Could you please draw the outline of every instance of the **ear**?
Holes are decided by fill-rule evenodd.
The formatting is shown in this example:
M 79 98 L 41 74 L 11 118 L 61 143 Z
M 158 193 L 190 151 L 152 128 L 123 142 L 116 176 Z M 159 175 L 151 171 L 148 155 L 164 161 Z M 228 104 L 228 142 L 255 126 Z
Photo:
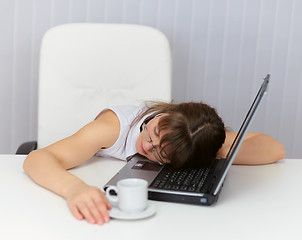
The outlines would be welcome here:
M 142 130 L 142 125 L 145 124 L 143 123 L 148 124 L 149 121 L 153 119 L 153 118 L 157 116 L 157 114 L 155 113 L 151 115 L 146 118 L 143 122 L 140 127 L 140 133 L 143 129 Z

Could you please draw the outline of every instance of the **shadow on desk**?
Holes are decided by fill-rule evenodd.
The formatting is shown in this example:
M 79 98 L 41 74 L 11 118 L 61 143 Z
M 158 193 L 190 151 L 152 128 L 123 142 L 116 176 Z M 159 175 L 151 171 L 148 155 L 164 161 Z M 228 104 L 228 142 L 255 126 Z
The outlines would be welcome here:
M 287 187 L 283 184 L 284 182 L 285 173 L 284 164 L 286 160 L 282 160 L 276 163 L 266 165 L 252 166 L 232 165 L 229 172 L 225 182 L 223 192 L 227 192 L 227 194 L 223 194 L 224 201 L 234 201 L 238 198 L 240 202 L 245 195 L 255 194 L 259 195 L 259 201 L 261 201 L 261 195 L 270 193 L 277 189 L 280 191 L 280 186 L 284 188 L 285 192 Z

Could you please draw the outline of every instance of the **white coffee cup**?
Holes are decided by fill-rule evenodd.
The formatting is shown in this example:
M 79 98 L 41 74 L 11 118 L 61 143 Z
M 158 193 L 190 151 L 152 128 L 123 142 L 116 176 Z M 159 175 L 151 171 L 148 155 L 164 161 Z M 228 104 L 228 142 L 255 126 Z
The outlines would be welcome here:
M 106 189 L 106 196 L 112 205 L 117 205 L 119 209 L 123 212 L 130 213 L 136 213 L 141 212 L 147 208 L 148 193 L 147 188 L 148 184 L 146 180 L 134 178 L 129 178 L 118 181 L 117 187 L 111 186 Z M 117 196 L 111 195 L 110 193 L 113 189 Z

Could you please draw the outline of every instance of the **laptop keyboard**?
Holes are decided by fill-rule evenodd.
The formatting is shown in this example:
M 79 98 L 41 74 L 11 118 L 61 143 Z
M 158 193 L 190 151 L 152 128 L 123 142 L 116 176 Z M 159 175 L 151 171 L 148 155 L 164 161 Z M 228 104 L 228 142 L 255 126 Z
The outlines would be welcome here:
M 174 170 L 167 167 L 158 175 L 152 183 L 150 187 L 159 189 L 172 190 L 182 191 L 195 192 L 200 192 L 203 186 L 208 175 L 210 170 L 209 168 L 193 169 L 188 169 Z

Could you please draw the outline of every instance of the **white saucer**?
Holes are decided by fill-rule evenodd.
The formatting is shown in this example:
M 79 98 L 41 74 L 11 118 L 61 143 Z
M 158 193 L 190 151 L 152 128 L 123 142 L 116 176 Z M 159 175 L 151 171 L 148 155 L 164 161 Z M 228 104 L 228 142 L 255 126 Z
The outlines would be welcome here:
M 146 218 L 151 216 L 156 213 L 156 209 L 154 205 L 148 204 L 147 208 L 143 211 L 138 213 L 126 213 L 122 211 L 115 207 L 112 207 L 112 208 L 109 212 L 110 217 L 113 218 L 125 220 L 133 220 Z

